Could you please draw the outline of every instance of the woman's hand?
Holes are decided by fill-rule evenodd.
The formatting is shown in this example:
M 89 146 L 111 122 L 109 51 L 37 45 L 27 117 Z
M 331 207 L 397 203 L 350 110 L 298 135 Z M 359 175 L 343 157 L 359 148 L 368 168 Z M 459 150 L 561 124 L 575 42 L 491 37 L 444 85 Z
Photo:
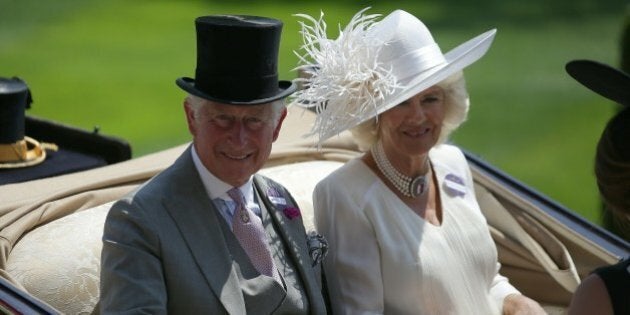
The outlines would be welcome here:
M 545 310 L 535 301 L 523 295 L 519 294 L 511 294 L 505 297 L 503 305 L 503 314 L 508 315 L 534 315 L 547 314 Z

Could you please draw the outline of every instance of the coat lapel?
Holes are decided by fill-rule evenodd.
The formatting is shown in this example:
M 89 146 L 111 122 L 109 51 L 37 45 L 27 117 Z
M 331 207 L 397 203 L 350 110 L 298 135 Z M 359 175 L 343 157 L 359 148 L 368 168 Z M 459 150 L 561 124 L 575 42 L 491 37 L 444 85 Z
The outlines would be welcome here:
M 254 175 L 254 185 L 262 199 L 272 219 L 279 228 L 277 233 L 286 242 L 290 257 L 295 263 L 300 275 L 312 309 L 312 313 L 317 314 L 325 313 L 319 282 L 316 278 L 311 259 L 308 253 L 306 234 L 301 216 L 285 215 L 284 209 L 289 207 L 298 208 L 297 204 L 289 194 L 284 187 L 261 175 Z M 286 205 L 278 204 L 276 197 L 281 197 L 286 201 Z
M 176 172 L 180 178 L 173 183 L 174 189 L 174 194 L 164 199 L 167 210 L 176 224 L 196 262 L 210 286 L 229 314 L 242 314 L 246 312 L 245 305 L 236 273 L 232 266 L 231 256 L 224 237 L 219 226 L 220 222 L 217 210 L 205 192 L 204 187 L 194 166 L 189 147 L 173 166 L 180 169 Z

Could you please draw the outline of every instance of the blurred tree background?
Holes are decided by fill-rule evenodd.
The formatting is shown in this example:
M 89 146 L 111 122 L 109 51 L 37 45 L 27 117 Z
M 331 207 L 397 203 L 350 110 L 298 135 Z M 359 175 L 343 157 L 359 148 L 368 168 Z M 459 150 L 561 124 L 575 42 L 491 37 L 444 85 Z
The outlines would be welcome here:
M 343 26 L 360 9 L 371 5 L 369 12 L 387 14 L 398 7 L 418 16 L 430 29 L 444 53 L 489 28 L 498 28 L 497 37 L 488 54 L 465 71 L 472 103 L 469 119 L 453 136 L 453 141 L 528 185 L 540 191 L 592 221 L 601 224 L 598 195 L 593 172 L 593 161 L 595 145 L 607 120 L 616 110 L 615 105 L 583 87 L 565 73 L 564 64 L 573 59 L 592 59 L 616 66 L 620 64 L 620 43 L 628 2 L 620 0 L 486 0 L 468 1 L 446 0 L 380 1 L 337 0 L 333 1 L 271 1 L 235 0 L 231 1 L 101 0 L 0 0 L 0 77 L 21 76 L 31 87 L 35 102 L 27 114 L 90 130 L 98 126 L 102 133 L 128 139 L 136 157 L 189 141 L 182 108 L 183 93 L 173 82 L 179 76 L 194 76 L 195 56 L 194 18 L 201 15 L 225 13 L 271 16 L 285 21 L 280 56 L 281 79 L 294 79 L 297 60 L 293 52 L 300 46 L 299 26 L 294 13 L 304 13 L 317 17 L 324 11 L 330 37 L 337 37 L 339 25 Z

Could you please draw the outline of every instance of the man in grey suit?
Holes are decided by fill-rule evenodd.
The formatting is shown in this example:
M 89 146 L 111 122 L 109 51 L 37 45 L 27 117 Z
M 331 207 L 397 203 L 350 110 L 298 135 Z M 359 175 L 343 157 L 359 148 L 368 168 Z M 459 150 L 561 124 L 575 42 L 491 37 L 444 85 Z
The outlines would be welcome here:
M 295 85 L 289 81 L 278 81 L 277 60 L 282 23 L 276 19 L 248 16 L 205 16 L 195 19 L 197 35 L 197 67 L 194 79 L 185 77 L 177 79 L 176 84 L 188 93 L 184 105 L 189 130 L 193 138 L 192 145 L 168 168 L 114 205 L 107 216 L 103 238 L 100 311 L 104 314 L 121 313 L 173 314 L 326 314 L 326 305 L 320 285 L 320 265 L 316 265 L 311 258 L 307 238 L 296 202 L 284 187 L 256 173 L 267 160 L 287 112 L 283 99 L 295 91 Z

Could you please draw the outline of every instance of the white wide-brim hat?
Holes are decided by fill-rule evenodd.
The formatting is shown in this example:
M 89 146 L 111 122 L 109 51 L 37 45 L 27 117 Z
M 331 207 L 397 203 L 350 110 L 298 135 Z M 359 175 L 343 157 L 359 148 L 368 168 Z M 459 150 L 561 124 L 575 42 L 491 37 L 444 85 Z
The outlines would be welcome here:
M 319 20 L 303 14 L 296 15 L 310 21 L 312 25 L 301 22 L 303 39 L 302 54 L 296 53 L 300 59 L 301 65 L 296 68 L 305 73 L 305 77 L 296 79 L 298 84 L 307 87 L 296 93 L 294 103 L 305 107 L 315 107 L 318 114 L 310 134 L 316 134 L 320 143 L 325 140 L 357 125 L 386 111 L 428 88 L 442 81 L 476 61 L 486 53 L 494 38 L 497 29 L 492 29 L 465 42 L 443 55 L 426 26 L 414 16 L 402 10 L 396 10 L 381 20 L 375 21 L 380 15 L 364 15 L 365 9 L 358 12 L 335 40 L 326 38 L 326 24 L 321 16 Z

